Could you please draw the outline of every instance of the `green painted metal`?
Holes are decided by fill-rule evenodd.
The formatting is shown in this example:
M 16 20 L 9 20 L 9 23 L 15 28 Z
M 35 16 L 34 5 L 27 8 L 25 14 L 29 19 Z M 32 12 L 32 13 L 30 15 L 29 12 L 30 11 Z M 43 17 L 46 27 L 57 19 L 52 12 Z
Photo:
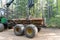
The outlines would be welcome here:
M 7 23 L 9 21 L 7 19 L 3 17 L 2 19 L 1 17 L 1 23 Z

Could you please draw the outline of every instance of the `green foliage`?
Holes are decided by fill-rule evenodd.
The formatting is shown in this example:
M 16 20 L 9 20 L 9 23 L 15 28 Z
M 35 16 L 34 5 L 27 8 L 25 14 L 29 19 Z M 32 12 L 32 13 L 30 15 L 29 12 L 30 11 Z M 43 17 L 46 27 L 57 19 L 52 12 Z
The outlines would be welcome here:
M 27 14 L 28 10 L 25 10 L 28 8 L 26 7 L 28 3 L 28 0 L 16 0 L 16 2 L 15 13 L 16 15 L 14 16 L 18 15 L 17 18 L 25 18 Z M 30 10 L 30 14 L 34 17 L 41 17 L 42 15 L 41 16 L 39 9 L 38 11 L 38 7 L 40 7 L 38 1 L 39 0 L 34 0 L 34 5 Z
M 53 17 L 49 20 L 48 25 L 48 27 L 59 27 L 60 29 L 60 17 L 57 17 L 53 18 Z
M 50 27 L 59 27 L 60 29 L 60 17 L 59 16 L 57 17 L 55 16 L 60 15 L 60 2 L 59 4 L 60 0 L 56 0 L 56 1 L 55 5 L 53 0 L 46 0 L 47 2 L 46 6 L 44 12 L 45 10 L 45 16 L 47 20 L 46 20 L 49 28 Z

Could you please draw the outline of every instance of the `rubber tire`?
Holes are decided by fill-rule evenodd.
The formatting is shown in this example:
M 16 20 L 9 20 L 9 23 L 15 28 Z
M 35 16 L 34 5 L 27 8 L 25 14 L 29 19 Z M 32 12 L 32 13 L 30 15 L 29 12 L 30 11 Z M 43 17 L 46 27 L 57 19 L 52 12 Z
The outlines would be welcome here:
M 4 30 L 4 26 L 1 22 L 0 24 L 0 32 L 1 32 Z
M 24 35 L 24 25 L 22 24 L 17 24 L 14 28 L 14 32 L 16 36 L 20 36 Z M 19 31 L 16 31 L 16 28 L 19 28 Z
M 8 22 L 8 29 L 12 29 L 16 24 L 16 23 L 12 21 L 13 22 Z
M 32 24 L 28 25 L 27 25 L 24 31 L 25 32 L 25 36 L 29 38 L 31 38 L 35 37 L 36 33 L 37 35 L 38 30 L 36 26 Z M 30 35 L 26 32 L 27 30 L 27 28 L 31 28 L 33 31 L 31 35 Z
M 41 28 L 38 28 L 38 32 L 40 32 Z
M 12 29 L 13 27 L 11 23 L 8 23 L 8 29 Z

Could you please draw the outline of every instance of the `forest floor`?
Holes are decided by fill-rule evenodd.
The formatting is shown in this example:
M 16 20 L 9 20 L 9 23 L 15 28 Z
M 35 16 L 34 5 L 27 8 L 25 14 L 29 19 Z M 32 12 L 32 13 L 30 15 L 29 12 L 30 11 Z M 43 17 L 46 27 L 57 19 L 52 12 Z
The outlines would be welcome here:
M 31 39 L 24 36 L 16 36 L 13 31 L 13 29 L 9 30 L 6 30 L 2 32 L 0 32 L 0 40 L 60 40 L 60 29 L 57 29 L 53 28 L 55 29 L 51 28 L 42 28 L 40 32 L 33 38 Z

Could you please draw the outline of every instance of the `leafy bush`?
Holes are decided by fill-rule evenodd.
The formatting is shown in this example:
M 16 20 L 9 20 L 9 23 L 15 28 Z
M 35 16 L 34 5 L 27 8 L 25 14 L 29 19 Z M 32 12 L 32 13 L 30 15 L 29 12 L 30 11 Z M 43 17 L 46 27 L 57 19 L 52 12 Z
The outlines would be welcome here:
M 60 18 L 58 17 L 52 17 L 48 22 L 48 27 L 56 27 L 60 28 Z

